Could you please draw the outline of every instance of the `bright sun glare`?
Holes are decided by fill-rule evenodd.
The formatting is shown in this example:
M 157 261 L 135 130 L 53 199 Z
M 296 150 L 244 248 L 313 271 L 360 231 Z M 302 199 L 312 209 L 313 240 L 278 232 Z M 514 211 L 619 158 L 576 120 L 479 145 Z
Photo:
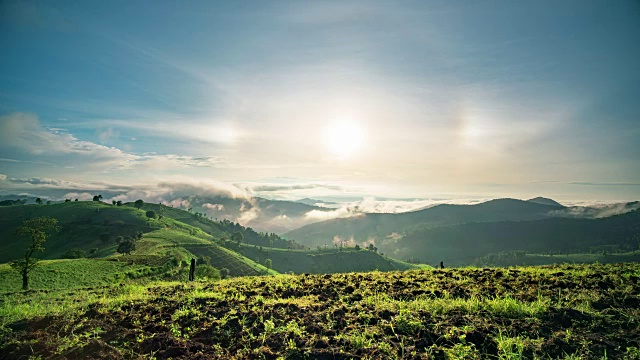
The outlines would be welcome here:
M 330 153 L 340 159 L 347 158 L 357 153 L 362 147 L 364 143 L 365 135 L 364 129 L 354 122 L 349 120 L 341 120 L 330 124 L 324 131 L 324 141 Z

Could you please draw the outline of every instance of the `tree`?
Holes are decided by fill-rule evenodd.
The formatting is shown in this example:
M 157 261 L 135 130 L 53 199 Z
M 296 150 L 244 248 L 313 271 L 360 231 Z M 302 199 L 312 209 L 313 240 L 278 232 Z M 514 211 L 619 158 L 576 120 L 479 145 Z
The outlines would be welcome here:
M 86 258 L 87 254 L 85 250 L 79 248 L 76 248 L 69 250 L 64 254 L 62 256 L 63 259 L 73 259 Z
M 112 200 L 112 205 L 115 206 L 116 206 L 117 203 L 116 200 Z
M 97 202 L 101 201 L 103 197 L 101 196 L 103 195 L 98 195 L 93 197 L 93 201 Z
M 49 201 L 48 199 L 46 202 L 47 205 L 50 205 L 51 203 L 50 199 Z
M 49 232 L 59 230 L 57 219 L 45 217 L 40 217 L 26 220 L 18 227 L 16 231 L 19 236 L 30 236 L 32 243 L 26 250 L 23 259 L 12 261 L 10 266 L 21 273 L 23 280 L 23 290 L 28 290 L 28 275 L 36 266 L 38 264 L 39 260 L 33 257 L 34 253 L 44 251 L 43 243 L 45 242 Z
M 232 241 L 236 242 L 239 246 L 240 245 L 244 238 L 242 233 L 238 232 L 234 232 L 231 237 Z
M 219 270 L 221 278 L 224 279 L 228 278 L 230 274 L 230 273 L 229 269 L 225 268 L 223 268 Z
M 125 240 L 120 242 L 118 248 L 117 247 L 117 252 L 123 254 L 123 255 L 128 254 L 129 254 L 136 249 L 136 247 L 135 240 L 131 239 L 127 239 Z
M 273 268 L 272 267 L 272 260 L 270 259 L 266 259 L 264 262 L 264 266 L 268 268 L 269 269 Z
M 146 215 L 149 219 L 156 218 L 156 212 L 152 210 L 150 210 L 146 212 Z
M 116 203 L 116 206 L 122 206 L 122 201 L 118 200 Z
M 35 202 L 39 205 L 43 204 L 42 203 L 42 202 L 41 198 L 37 197 L 39 198 L 36 198 Z
M 143 200 L 139 199 L 135 201 L 134 205 L 137 209 L 141 209 L 144 203 Z

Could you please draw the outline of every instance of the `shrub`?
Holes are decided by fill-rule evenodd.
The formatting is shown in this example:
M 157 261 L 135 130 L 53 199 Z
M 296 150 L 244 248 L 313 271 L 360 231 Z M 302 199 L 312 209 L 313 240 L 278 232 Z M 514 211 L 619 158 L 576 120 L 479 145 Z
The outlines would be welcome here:
M 83 258 L 87 257 L 87 254 L 85 250 L 77 248 L 75 248 L 68 251 L 64 254 L 63 253 L 62 258 L 67 259 L 74 259 Z
M 196 278 L 206 278 L 210 280 L 218 280 L 222 277 L 221 276 L 220 272 L 215 268 L 209 265 L 203 264 L 199 265 L 197 265 L 196 268 L 195 272 Z

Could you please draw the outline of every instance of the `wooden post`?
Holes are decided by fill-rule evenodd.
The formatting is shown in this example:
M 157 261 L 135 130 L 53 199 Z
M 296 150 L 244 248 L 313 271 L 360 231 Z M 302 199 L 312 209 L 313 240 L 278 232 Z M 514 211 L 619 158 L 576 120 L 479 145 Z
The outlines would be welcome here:
M 444 265 L 442 260 L 440 263 L 440 268 L 443 269 L 444 269 Z
M 189 275 L 189 281 L 194 281 L 195 279 L 195 273 L 196 261 L 193 257 L 191 260 Z

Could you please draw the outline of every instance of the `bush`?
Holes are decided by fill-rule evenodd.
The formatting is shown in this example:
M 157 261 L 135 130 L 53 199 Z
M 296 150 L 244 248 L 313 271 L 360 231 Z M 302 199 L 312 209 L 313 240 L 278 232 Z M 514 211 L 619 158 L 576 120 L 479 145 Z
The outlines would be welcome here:
M 224 279 L 228 278 L 230 274 L 230 273 L 229 269 L 225 268 L 223 268 L 219 270 L 221 278 Z
M 124 255 L 129 254 L 136 249 L 136 245 L 134 240 L 132 239 L 128 239 L 119 243 L 119 245 L 116 251 Z
M 198 265 L 203 265 L 201 264 L 210 265 L 211 257 L 202 255 L 204 256 L 202 256 L 198 257 L 197 262 Z
M 221 279 L 221 275 L 219 271 L 215 268 L 209 265 L 203 264 L 196 266 L 195 275 L 196 275 L 196 279 L 201 278 L 206 278 L 210 280 L 217 280 Z
M 154 218 L 156 218 L 156 212 L 152 210 L 150 210 L 146 212 L 146 216 L 151 219 Z
M 87 254 L 85 250 L 77 248 L 75 248 L 68 251 L 64 254 L 63 253 L 62 258 L 67 259 L 71 259 L 86 258 Z

